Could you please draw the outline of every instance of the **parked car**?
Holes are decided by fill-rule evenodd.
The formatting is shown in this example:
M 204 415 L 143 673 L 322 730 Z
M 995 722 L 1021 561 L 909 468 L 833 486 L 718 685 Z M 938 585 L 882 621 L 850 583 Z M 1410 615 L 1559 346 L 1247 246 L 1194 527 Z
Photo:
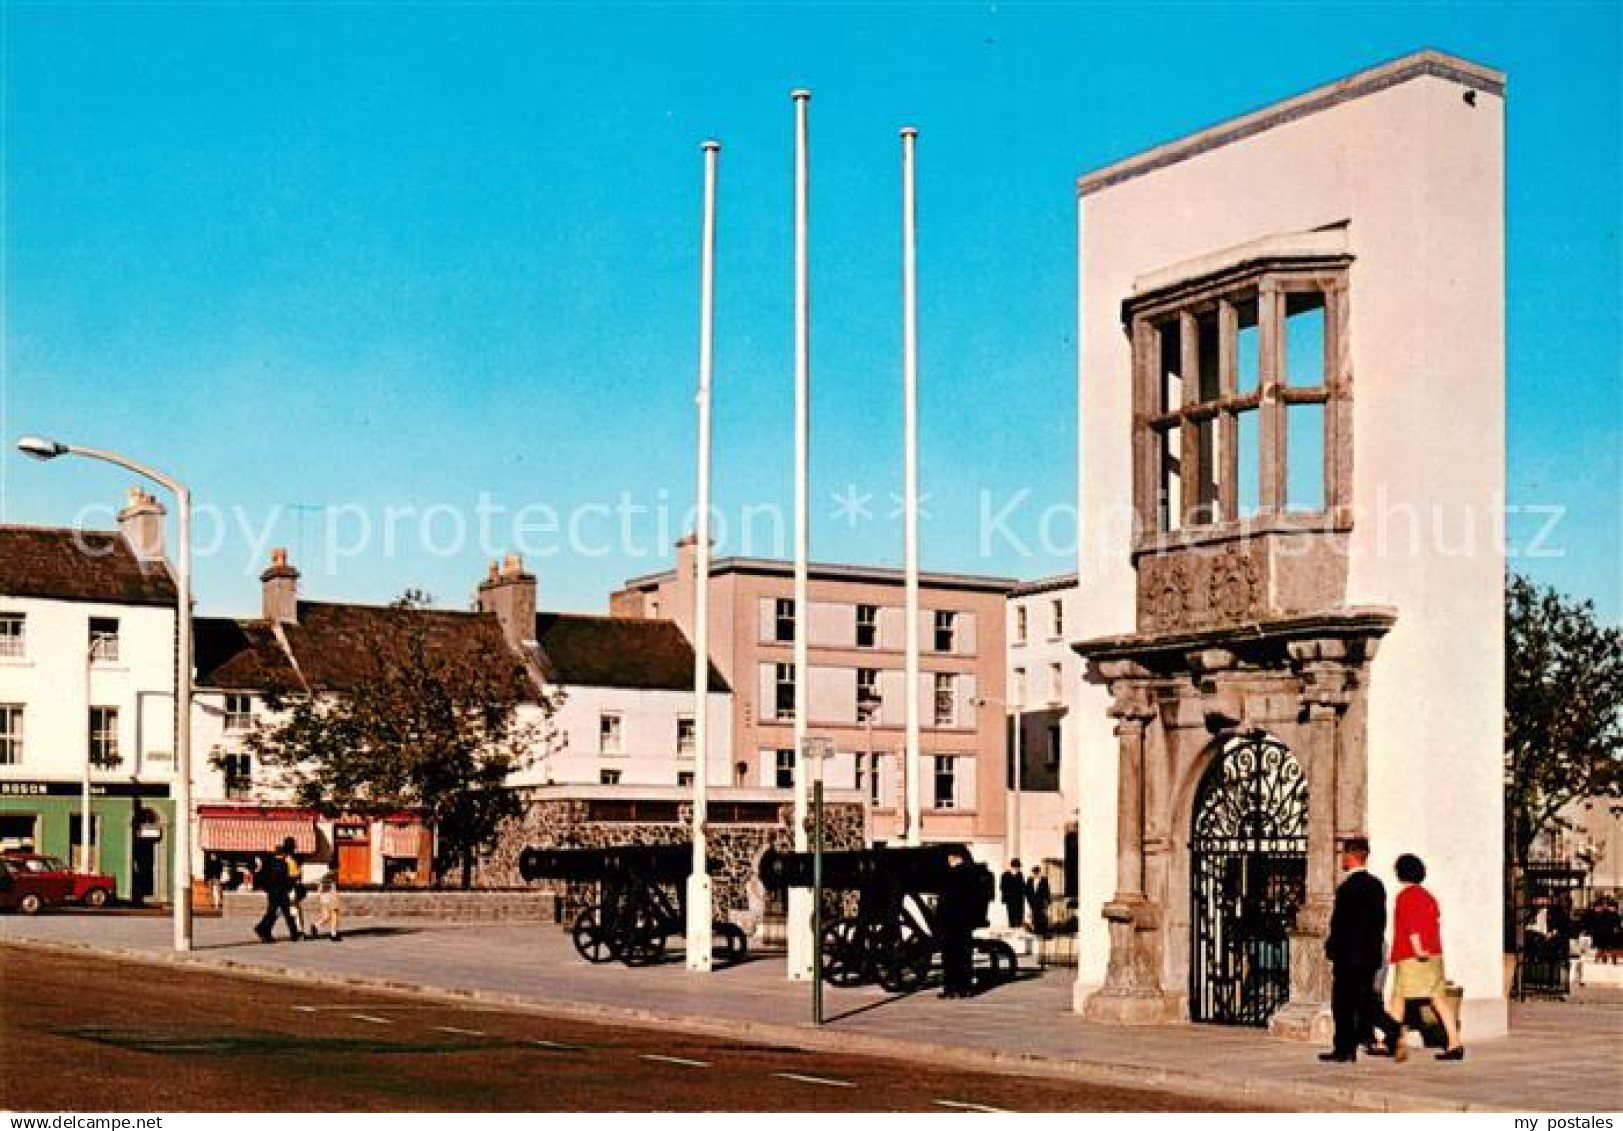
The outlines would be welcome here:
M 8 852 L 0 856 L 0 861 L 20 883 L 19 895 L 12 897 L 17 902 L 8 902 L 6 897 L 0 895 L 0 906 L 13 906 L 27 913 L 34 913 L 43 905 L 57 905 L 70 902 L 79 903 L 92 908 L 100 908 L 116 897 L 116 881 L 112 876 L 100 873 L 85 873 L 73 871 L 60 858 L 32 853 Z M 26 899 L 29 893 L 39 896 L 39 903 Z

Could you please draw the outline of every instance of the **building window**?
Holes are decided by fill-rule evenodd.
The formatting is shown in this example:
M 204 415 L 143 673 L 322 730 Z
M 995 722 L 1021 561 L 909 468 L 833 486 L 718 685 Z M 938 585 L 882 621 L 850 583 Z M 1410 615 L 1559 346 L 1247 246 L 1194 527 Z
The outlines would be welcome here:
M 1051 635 L 1055 638 L 1063 638 L 1065 630 L 1064 611 L 1064 603 L 1062 599 L 1056 599 L 1051 602 L 1051 616 L 1052 630 Z
M 696 748 L 696 720 L 690 716 L 679 716 L 677 720 L 676 747 L 678 757 L 691 759 L 694 755 Z
M 934 686 L 934 718 L 936 727 L 950 727 L 956 724 L 956 700 L 953 673 L 935 673 L 933 678 Z
M 1056 662 L 1050 665 L 1049 674 L 1050 681 L 1049 692 L 1049 699 L 1051 703 L 1057 704 L 1063 702 L 1064 696 L 1064 678 L 1062 663 Z
M 93 707 L 89 711 L 89 757 L 92 765 L 101 768 L 117 767 L 121 761 L 118 738 L 118 724 L 119 712 L 117 707 Z
M 934 786 L 933 807 L 939 810 L 956 808 L 955 787 L 956 783 L 955 756 L 937 756 L 933 758 L 934 766 Z
M 229 799 L 239 799 L 247 796 L 251 793 L 252 777 L 252 757 L 245 753 L 233 753 L 225 756 L 222 763 L 223 769 L 225 796 Z
M 679 787 L 685 788 L 693 786 L 695 778 L 694 772 L 690 771 L 680 771 L 677 776 L 677 783 Z
M 786 598 L 775 599 L 774 637 L 777 642 L 793 642 L 795 638 L 796 614 L 794 600 Z
M 619 769 L 604 769 L 600 771 L 599 780 L 601 785 L 610 786 L 620 785 L 622 773 Z
M 88 642 L 89 655 L 92 661 L 111 662 L 119 660 L 119 622 L 117 618 L 91 617 L 89 621 Z
M 793 663 L 776 663 L 775 668 L 775 715 L 778 720 L 791 720 L 795 718 L 796 706 L 795 667 Z
M 21 657 L 25 655 L 26 631 L 26 615 L 19 613 L 0 613 L 0 657 Z
M 1058 768 L 1060 763 L 1062 747 L 1062 728 L 1060 723 L 1053 723 L 1048 726 L 1047 731 L 1048 742 L 1046 756 L 1046 764 L 1048 769 L 1053 770 Z
M 856 608 L 856 647 L 868 649 L 877 647 L 878 641 L 877 606 L 858 604 Z
M 1017 645 L 1027 643 L 1029 631 L 1029 618 L 1027 606 L 1017 605 L 1015 609 L 1014 640 Z
M 1340 328 L 1346 321 L 1344 275 L 1323 270 L 1277 270 L 1167 305 L 1148 305 L 1133 314 L 1135 361 L 1142 422 L 1134 438 L 1142 485 L 1153 497 L 1139 499 L 1140 520 L 1152 534 L 1238 521 L 1269 514 L 1326 512 L 1346 498 L 1334 457 L 1338 411 L 1348 394 L 1336 361 L 1345 354 Z
M 252 724 L 252 697 L 248 695 L 228 694 L 225 698 L 224 729 L 228 732 L 241 732 L 249 729 Z
M 748 786 L 749 781 L 749 771 L 750 767 L 748 761 L 737 761 L 734 767 L 734 785 L 740 787 Z
M 0 704 L 0 765 L 21 765 L 23 760 L 24 722 L 24 709 L 22 705 L 10 704 Z
M 600 714 L 599 737 L 599 750 L 601 754 L 623 754 L 623 722 L 621 714 L 605 712 Z
M 777 788 L 792 788 L 794 784 L 795 762 L 795 750 L 791 748 L 775 750 L 775 774 L 774 783 Z
M 934 614 L 934 647 L 937 652 L 950 653 L 955 652 L 955 631 L 956 613 L 944 610 L 937 610 Z
M 884 757 L 882 753 L 875 751 L 870 754 L 871 772 L 868 778 L 868 796 L 871 804 L 877 808 L 881 803 L 883 775 Z M 858 785 L 859 790 L 861 786 L 860 779 Z
M 1015 667 L 1012 673 L 1010 702 L 1008 706 L 1012 709 L 1017 709 L 1023 706 L 1025 700 L 1026 680 L 1026 670 L 1022 667 Z
M 856 673 L 856 718 L 863 722 L 871 721 L 880 704 L 880 695 L 878 687 L 879 677 L 879 669 L 859 668 Z

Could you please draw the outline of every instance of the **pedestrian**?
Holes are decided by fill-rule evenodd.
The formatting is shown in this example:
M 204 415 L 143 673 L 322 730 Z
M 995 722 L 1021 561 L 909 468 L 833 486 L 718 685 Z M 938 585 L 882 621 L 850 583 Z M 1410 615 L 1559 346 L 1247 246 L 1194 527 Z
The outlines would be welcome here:
M 1027 885 L 1026 895 L 1029 906 L 1032 928 L 1039 936 L 1046 937 L 1049 932 L 1049 907 L 1051 900 L 1051 889 L 1048 879 L 1039 866 L 1033 866 Z
M 1464 1050 L 1452 1003 L 1448 996 L 1440 928 L 1440 908 L 1435 898 L 1422 885 L 1427 873 L 1423 862 L 1416 855 L 1404 854 L 1395 861 L 1395 872 L 1402 886 L 1395 901 L 1393 941 L 1390 958 L 1394 971 L 1392 997 L 1398 1023 L 1396 1048 L 1402 1048 L 1402 1023 L 1409 1001 L 1420 1000 L 1430 1002 L 1447 1036 L 1447 1046 L 1435 1059 L 1446 1061 L 1464 1060 Z
M 1360 1041 L 1378 1028 L 1387 1036 L 1387 1048 L 1400 1060 L 1404 1055 L 1400 1026 L 1384 1011 L 1374 981 L 1381 962 L 1386 921 L 1386 899 L 1384 885 L 1366 870 L 1370 848 L 1366 837 L 1348 837 L 1343 843 L 1339 864 L 1348 875 L 1337 888 L 1325 949 L 1332 968 L 1332 1012 L 1334 1024 L 1333 1050 L 1319 1055 L 1322 1062 L 1355 1062 Z
M 325 929 L 332 941 L 341 941 L 340 929 L 341 901 L 333 872 L 329 871 L 317 884 L 317 912 L 311 927 Z
M 1007 868 L 1000 878 L 999 887 L 999 897 L 1006 911 L 1009 928 L 1016 929 L 1023 927 L 1025 920 L 1025 885 L 1020 859 L 1011 859 Z
M 264 863 L 258 874 L 258 887 L 266 893 L 267 904 L 265 913 L 254 929 L 261 942 L 268 943 L 273 942 L 273 931 L 276 917 L 279 913 L 286 923 L 291 941 L 298 941 L 301 936 L 289 902 L 294 880 L 295 856 L 295 841 L 290 837 L 285 840 L 276 854 Z
M 222 902 L 224 863 L 219 855 L 214 853 L 206 853 L 203 870 L 211 908 L 220 909 Z
M 970 866 L 967 850 L 958 845 L 948 846 L 946 858 L 948 868 L 937 903 L 935 928 L 942 952 L 943 972 L 943 989 L 939 996 L 943 998 L 961 998 L 970 996 L 973 991 L 972 931 L 984 924 L 990 891 L 982 886 L 982 875 L 989 882 L 990 874 Z

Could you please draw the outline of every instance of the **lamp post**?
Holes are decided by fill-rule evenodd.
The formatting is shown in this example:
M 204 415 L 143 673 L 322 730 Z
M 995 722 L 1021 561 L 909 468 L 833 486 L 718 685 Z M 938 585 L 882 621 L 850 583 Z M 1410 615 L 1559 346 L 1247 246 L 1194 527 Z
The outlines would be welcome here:
M 180 532 L 176 574 L 178 593 L 177 622 L 177 711 L 175 729 L 175 808 L 172 880 L 173 947 L 177 951 L 192 950 L 191 861 L 191 759 L 190 742 L 192 681 L 191 558 L 191 491 L 185 484 L 159 471 L 116 453 L 70 444 L 39 436 L 25 436 L 18 440 L 17 448 L 28 456 L 44 461 L 67 455 L 79 456 L 116 465 L 153 481 L 174 494 L 178 502 Z M 88 830 L 82 830 L 82 839 L 88 838 Z
M 824 763 L 833 752 L 833 742 L 826 738 L 807 738 L 806 751 L 812 774 L 813 874 L 811 925 L 812 939 L 811 958 L 812 962 L 811 975 L 813 987 L 813 1025 L 822 1025 L 824 1015 L 822 945 L 822 870 L 824 846 Z
M 869 692 L 860 696 L 858 702 L 858 712 L 864 726 L 865 734 L 866 757 L 870 776 L 869 799 L 873 805 L 877 805 L 880 778 L 873 736 L 874 722 L 883 704 L 883 697 L 876 692 Z

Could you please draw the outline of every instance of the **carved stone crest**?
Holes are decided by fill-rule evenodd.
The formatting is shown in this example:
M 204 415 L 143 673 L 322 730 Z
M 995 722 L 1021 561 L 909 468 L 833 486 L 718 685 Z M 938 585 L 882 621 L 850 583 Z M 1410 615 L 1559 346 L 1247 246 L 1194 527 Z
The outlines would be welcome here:
M 1209 619 L 1219 622 L 1231 622 L 1250 618 L 1261 610 L 1264 598 L 1261 573 L 1253 556 L 1230 546 L 1212 562 L 1207 581 Z

